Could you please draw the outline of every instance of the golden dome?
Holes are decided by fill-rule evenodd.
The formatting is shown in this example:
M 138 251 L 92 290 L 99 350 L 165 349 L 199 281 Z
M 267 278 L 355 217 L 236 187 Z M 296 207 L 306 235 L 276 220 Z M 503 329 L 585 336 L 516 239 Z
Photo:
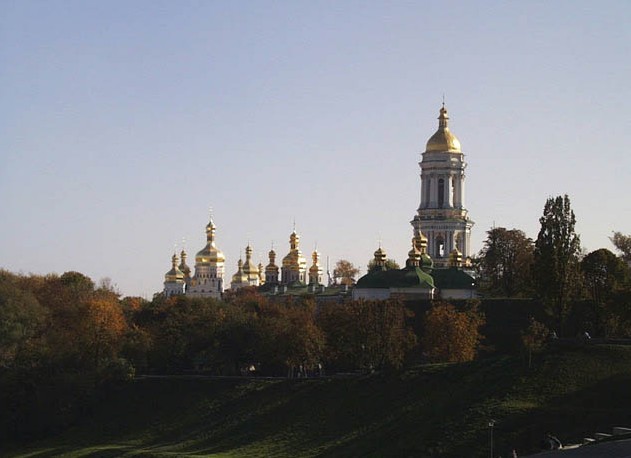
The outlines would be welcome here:
M 443 106 L 440 110 L 439 121 L 439 128 L 429 140 L 426 145 L 426 152 L 461 152 L 461 146 L 459 141 L 455 135 L 451 133 L 448 127 L 448 122 L 449 118 L 447 113 L 447 109 Z
M 376 260 L 385 261 L 387 256 L 387 255 L 384 249 L 380 246 L 379 247 L 374 253 L 374 259 Z
M 236 273 L 232 276 L 232 283 L 239 284 L 246 283 L 248 282 L 248 278 L 247 274 L 243 271 L 243 263 L 242 259 L 238 259 L 238 269 Z
M 184 279 L 184 273 L 179 269 L 177 265 L 178 259 L 176 254 L 174 253 L 172 257 L 172 269 L 168 271 L 165 275 L 165 280 L 168 282 L 176 282 Z
M 215 244 L 215 237 L 216 227 L 211 217 L 206 227 L 207 243 L 205 247 L 196 254 L 196 263 L 220 263 L 225 262 L 225 257 L 222 251 L 217 248 Z

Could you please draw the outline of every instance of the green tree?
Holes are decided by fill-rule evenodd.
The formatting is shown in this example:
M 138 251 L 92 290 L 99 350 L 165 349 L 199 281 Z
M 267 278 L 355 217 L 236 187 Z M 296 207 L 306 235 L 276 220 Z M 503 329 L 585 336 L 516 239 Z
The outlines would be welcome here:
M 385 270 L 396 270 L 400 269 L 400 267 L 398 263 L 393 259 L 386 259 L 384 266 Z M 371 259 L 368 264 L 368 272 L 371 273 L 375 271 L 377 267 L 374 259 Z
M 562 334 L 568 311 L 569 299 L 578 291 L 579 285 L 578 267 L 580 250 L 580 240 L 575 231 L 576 218 L 570 204 L 569 196 L 565 195 L 547 199 L 540 222 L 541 227 L 535 244 L 534 265 L 535 285 L 539 292 L 550 307 L 559 330 Z
M 355 283 L 355 277 L 359 274 L 359 269 L 354 266 L 351 262 L 347 260 L 342 259 L 338 260 L 334 269 L 333 276 L 336 284 L 339 278 L 341 284 L 350 286 Z
M 623 260 L 627 262 L 627 263 L 631 262 L 631 235 L 625 235 L 620 232 L 614 232 L 614 235 L 610 239 L 617 250 L 621 252 Z
M 527 295 L 531 290 L 531 272 L 534 256 L 534 250 L 533 241 L 525 235 L 523 231 L 516 229 L 507 230 L 506 228 L 500 227 L 489 230 L 483 248 L 480 252 L 480 262 L 485 288 L 490 294 L 511 297 L 517 295 Z
M 598 249 L 586 255 L 581 261 L 580 265 L 584 278 L 584 282 L 590 296 L 597 304 L 601 304 L 609 299 L 613 292 L 624 286 L 628 280 L 629 276 L 629 268 L 623 260 L 607 249 Z
M 5 272 L 0 272 L 0 368 L 11 369 L 17 366 L 37 364 L 37 356 L 41 353 L 43 343 L 43 336 L 48 319 L 48 310 L 40 304 L 31 292 L 22 290 L 14 283 L 12 275 Z
M 474 303 L 470 308 L 458 311 L 451 303 L 437 302 L 426 313 L 424 323 L 424 329 L 421 341 L 421 346 L 425 354 L 433 362 L 461 362 L 470 361 L 475 358 L 479 345 L 483 337 L 480 330 L 485 321 L 484 317 L 478 310 Z

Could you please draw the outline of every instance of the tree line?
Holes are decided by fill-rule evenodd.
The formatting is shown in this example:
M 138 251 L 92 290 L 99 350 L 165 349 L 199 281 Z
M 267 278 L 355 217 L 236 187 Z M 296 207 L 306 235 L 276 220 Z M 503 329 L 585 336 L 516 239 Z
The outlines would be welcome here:
M 435 333 L 418 333 L 414 313 L 399 300 L 377 301 L 362 300 L 316 304 L 312 297 L 276 299 L 262 295 L 254 288 L 226 291 L 223 300 L 157 295 L 150 301 L 137 297 L 120 297 L 107 280 L 96 284 L 88 277 L 78 272 L 67 272 L 61 275 L 22 275 L 0 270 L 0 406 L 6 414 L 0 421 L 0 436 L 28 438 L 60 429 L 69 424 L 104 389 L 142 374 L 181 374 L 193 371 L 210 375 L 303 377 L 322 376 L 340 372 L 396 370 L 413 361 L 462 361 L 474 358 L 481 337 L 479 330 L 483 320 L 477 311 L 457 311 L 452 305 L 440 303 L 424 316 L 427 329 L 442 329 Z M 472 314 L 479 318 L 459 320 L 453 318 Z
M 547 199 L 540 220 L 540 229 L 536 240 L 529 239 L 520 229 L 492 228 L 487 233 L 487 237 L 475 263 L 479 270 L 483 294 L 488 297 L 533 297 L 541 299 L 545 303 L 549 316 L 548 327 L 561 336 L 572 336 L 580 327 L 583 331 L 605 337 L 631 337 L 631 271 L 629 267 L 631 260 L 631 236 L 616 232 L 609 237 L 619 256 L 604 247 L 585 254 L 581 247 L 580 238 L 575 229 L 576 219 L 568 195 Z

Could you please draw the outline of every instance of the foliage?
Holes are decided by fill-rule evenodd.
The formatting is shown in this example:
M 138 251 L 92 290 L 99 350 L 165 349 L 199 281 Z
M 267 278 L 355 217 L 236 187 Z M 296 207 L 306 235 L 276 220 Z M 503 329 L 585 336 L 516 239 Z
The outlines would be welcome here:
M 367 370 L 401 367 L 407 354 L 415 346 L 416 338 L 408 321 L 412 314 L 397 300 L 379 301 L 357 300 L 323 306 L 317 319 L 327 338 L 325 357 L 326 364 L 344 370 L 360 369 Z
M 344 285 L 353 285 L 355 282 L 355 277 L 359 274 L 359 269 L 354 266 L 351 262 L 347 260 L 342 259 L 337 261 L 333 273 L 335 283 L 337 283 L 339 278 L 340 283 Z
M 396 270 L 400 269 L 400 267 L 398 263 L 393 259 L 389 258 L 385 260 L 384 266 L 384 270 Z M 368 264 L 367 268 L 369 273 L 371 273 L 377 270 L 377 267 L 374 259 L 371 259 Z
M 617 257 L 610 251 L 606 249 L 600 249 L 587 254 L 582 260 L 580 264 L 588 292 L 591 297 L 596 303 L 601 304 L 609 299 L 614 291 L 616 291 L 625 285 L 629 279 L 629 267 L 623 260 Z
M 578 265 L 580 250 L 580 240 L 575 231 L 576 218 L 570 206 L 569 196 L 565 195 L 547 199 L 540 222 L 541 226 L 535 245 L 534 260 L 535 264 L 534 273 L 538 290 L 550 306 L 559 330 L 563 332 L 564 322 L 568 312 L 568 305 L 570 297 L 578 291 Z
M 525 235 L 523 231 L 516 229 L 507 230 L 506 228 L 500 227 L 487 231 L 487 238 L 480 253 L 480 265 L 487 290 L 491 295 L 510 297 L 517 296 L 527 296 L 531 291 L 531 272 L 533 261 L 533 253 L 534 249 L 532 240 Z
M 480 343 L 483 337 L 480 330 L 484 323 L 484 317 L 477 309 L 475 304 L 464 310 L 458 311 L 453 305 L 443 302 L 435 302 L 431 309 L 426 312 L 423 333 L 421 340 L 421 346 L 428 359 L 435 362 L 462 362 L 474 360 Z
M 0 368 L 13 368 L 17 366 L 33 364 L 34 350 L 41 346 L 42 334 L 48 319 L 48 312 L 45 307 L 41 306 L 35 297 L 31 292 L 20 289 L 12 280 L 10 274 L 0 271 Z
M 626 235 L 619 232 L 614 232 L 614 235 L 610 239 L 616 249 L 622 253 L 622 259 L 628 263 L 631 262 L 631 235 Z
M 293 376 L 296 370 L 302 367 L 302 371 L 314 372 L 322 361 L 325 338 L 322 331 L 316 322 L 316 307 L 314 302 L 310 301 L 303 303 L 291 301 L 285 304 L 273 303 L 267 303 L 260 309 L 259 316 L 261 334 L 257 353 L 257 360 L 261 361 L 263 372 L 266 366 L 284 369 L 289 376 Z
M 531 317 L 529 326 L 521 335 L 522 344 L 527 352 L 528 358 L 528 368 L 531 368 L 532 364 L 532 354 L 541 350 L 545 344 L 550 335 L 550 332 L 546 326 Z

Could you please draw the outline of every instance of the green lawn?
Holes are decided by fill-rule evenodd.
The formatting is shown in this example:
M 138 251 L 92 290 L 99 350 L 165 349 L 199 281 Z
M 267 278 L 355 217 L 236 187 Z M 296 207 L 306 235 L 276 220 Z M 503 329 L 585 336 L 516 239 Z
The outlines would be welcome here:
M 579 442 L 583 436 L 619 425 L 631 425 L 631 346 L 589 346 L 551 350 L 535 359 L 535 367 L 529 371 L 521 358 L 491 358 L 466 364 L 420 366 L 398 374 L 381 374 L 350 378 L 283 380 L 140 379 L 110 392 L 94 408 L 83 415 L 79 424 L 57 437 L 12 450 L 8 457 L 76 457 L 271 456 L 445 456 L 462 457 L 489 456 L 489 419 L 495 419 L 494 437 L 497 453 L 506 456 L 509 449 L 516 448 L 522 455 L 535 449 L 545 431 L 552 431 L 564 442 Z

